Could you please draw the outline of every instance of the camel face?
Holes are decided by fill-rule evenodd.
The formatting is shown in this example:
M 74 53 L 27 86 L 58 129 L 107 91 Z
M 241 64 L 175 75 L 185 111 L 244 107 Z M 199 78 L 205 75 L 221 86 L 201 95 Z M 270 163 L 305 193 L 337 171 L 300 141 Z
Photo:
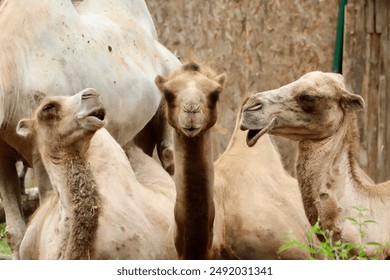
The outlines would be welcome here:
M 178 71 L 173 72 L 168 79 L 157 75 L 156 84 L 164 96 L 167 103 L 167 115 L 170 125 L 187 137 L 194 137 L 205 131 L 214 125 L 217 119 L 217 113 L 216 106 L 221 92 L 225 83 L 226 75 L 222 74 L 218 76 L 210 69 L 195 63 L 190 63 L 182 66 Z
M 49 153 L 54 157 L 57 149 L 59 153 L 61 148 L 68 149 L 80 149 L 84 146 L 97 130 L 103 127 L 105 122 L 105 111 L 100 101 L 99 94 L 93 89 L 86 89 L 72 96 L 55 96 L 44 99 L 42 103 L 36 111 L 35 116 L 31 119 L 24 119 L 20 121 L 17 127 L 17 132 L 21 135 L 31 134 L 37 139 L 38 143 L 51 143 L 50 147 L 57 147 Z M 43 147 L 48 145 L 38 145 Z
M 307 139 L 323 139 L 333 134 L 339 127 L 342 121 L 345 112 L 360 109 L 364 107 L 364 101 L 359 95 L 353 94 L 347 91 L 341 75 L 332 73 L 325 73 L 316 71 L 307 73 L 299 79 L 278 89 L 255 94 L 244 103 L 242 108 L 240 128 L 243 130 L 249 130 L 247 136 L 247 142 L 248 146 L 253 146 L 262 135 L 266 133 L 283 136 L 295 140 L 299 141 Z

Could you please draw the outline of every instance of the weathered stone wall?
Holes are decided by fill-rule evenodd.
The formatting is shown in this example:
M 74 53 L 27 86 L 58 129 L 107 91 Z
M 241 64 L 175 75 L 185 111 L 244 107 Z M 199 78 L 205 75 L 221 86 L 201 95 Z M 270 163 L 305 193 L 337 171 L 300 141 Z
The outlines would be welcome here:
M 146 0 L 147 4 L 154 19 L 160 41 L 183 58 L 195 57 L 208 61 L 220 72 L 225 71 L 229 79 L 225 93 L 221 98 L 219 124 L 220 128 L 216 137 L 215 146 L 215 156 L 219 155 L 225 148 L 229 140 L 234 127 L 236 115 L 239 109 L 243 97 L 247 94 L 279 87 L 296 79 L 306 72 L 313 70 L 331 71 L 335 39 L 339 0 L 299 0 L 291 1 L 269 0 L 258 1 L 248 0 L 193 0 L 189 1 L 175 0 Z M 294 156 L 291 152 L 291 145 L 284 140 L 281 145 L 288 148 L 282 153 Z M 295 158 L 289 158 L 289 162 L 293 162 Z

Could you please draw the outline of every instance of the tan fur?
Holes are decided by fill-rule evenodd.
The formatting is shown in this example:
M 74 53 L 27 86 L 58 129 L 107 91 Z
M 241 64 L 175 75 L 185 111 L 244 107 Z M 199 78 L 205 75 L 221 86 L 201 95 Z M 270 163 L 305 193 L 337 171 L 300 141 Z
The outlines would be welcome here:
M 245 134 L 236 127 L 227 149 L 213 165 L 209 127 L 215 123 L 217 115 L 216 108 L 213 103 L 206 107 L 208 94 L 221 87 L 211 81 L 222 80 L 222 76 L 217 76 L 202 65 L 190 63 L 175 71 L 167 78 L 157 77 L 156 82 L 167 100 L 167 114 L 169 122 L 175 129 L 175 180 L 177 192 L 175 215 L 177 228 L 176 247 L 181 258 L 204 257 L 223 259 L 302 259 L 310 257 L 303 249 L 290 249 L 280 254 L 276 253 L 280 246 L 290 240 L 283 235 L 292 232 L 298 240 L 305 242 L 305 233 L 309 228 L 299 196 L 299 191 L 296 181 L 285 173 L 278 154 L 267 136 L 253 149 L 248 148 L 245 142 Z M 186 251 L 187 247 L 194 244 L 180 242 L 188 237 L 198 246 L 200 241 L 193 235 L 187 235 L 185 228 L 195 228 L 195 225 L 203 228 L 206 242 L 201 243 L 201 252 Z M 195 127 L 200 124 L 200 131 L 192 134 L 183 129 L 189 122 Z M 200 103 L 192 102 L 188 96 L 199 97 Z M 206 215 L 201 223 L 197 216 L 200 212 Z M 205 122 L 198 122 L 204 115 Z M 190 198 L 197 202 L 191 205 Z M 198 96 L 207 96 L 205 100 Z M 184 114 L 180 123 L 180 114 Z M 198 94 L 191 95 L 199 89 Z M 182 113 L 189 110 L 188 115 Z M 202 188 L 208 191 L 201 192 Z M 190 108 L 194 109 L 191 113 Z
M 90 88 L 70 97 L 53 97 L 45 99 L 33 119 L 19 121 L 18 133 L 22 135 L 32 134 L 36 137 L 41 155 L 54 189 L 36 212 L 28 227 L 20 249 L 21 258 L 26 259 L 170 259 L 175 257 L 172 239 L 168 232 L 172 219 L 174 192 L 174 185 L 168 174 L 155 162 L 141 151 L 133 146 L 129 149 L 137 160 L 136 170 L 144 169 L 146 164 L 150 170 L 148 174 L 161 184 L 155 186 L 152 181 L 138 180 L 123 150 L 107 131 L 102 127 L 104 123 L 97 118 L 97 112 L 102 112 L 102 108 L 95 91 Z
M 362 229 L 368 234 L 361 240 L 364 244 L 370 241 L 384 244 L 390 241 L 390 227 L 387 222 L 390 217 L 387 210 L 390 205 L 390 181 L 376 185 L 360 168 L 356 160 L 358 152 L 358 141 L 359 137 L 355 111 L 364 107 L 364 100 L 359 96 L 348 92 L 341 75 L 330 73 L 312 72 L 305 75 L 296 81 L 275 90 L 253 95 L 244 105 L 241 122 L 241 128 L 250 130 L 248 138 L 249 143 L 253 133 L 272 123 L 271 128 L 266 132 L 299 141 L 299 153 L 297 161 L 297 174 L 307 217 L 313 225 L 319 219 L 321 226 L 332 233 L 334 238 L 353 243 L 360 243 L 359 227 L 350 223 L 346 218 L 355 217 L 358 213 L 352 207 L 363 207 L 369 209 L 363 220 L 374 220 L 375 222 Z M 370 256 L 375 254 L 374 248 L 369 246 L 367 252 Z M 383 255 L 389 254 L 385 251 Z
M 217 116 L 216 105 L 220 93 L 223 89 L 225 81 L 225 76 L 217 76 L 212 69 L 202 64 L 192 62 L 184 64 L 167 78 L 157 77 L 156 82 L 164 96 L 166 112 L 169 123 L 174 129 L 174 160 L 176 168 L 175 181 L 177 195 L 174 213 L 176 225 L 175 232 L 175 244 L 179 259 L 207 259 L 211 257 L 210 251 L 213 237 L 214 205 L 213 199 L 214 183 L 214 176 L 211 138 L 209 129 L 215 124 Z
M 88 0 L 78 1 L 75 8 L 70 0 L 33 0 L 29 1 L 17 0 L 3 0 L 0 9 L 0 190 L 4 203 L 7 220 L 7 231 L 14 258 L 18 259 L 18 249 L 26 227 L 20 208 L 20 191 L 14 162 L 21 159 L 33 167 L 41 199 L 52 187 L 32 139 L 19 137 L 15 132 L 16 125 L 20 119 L 33 113 L 45 96 L 71 95 L 87 87 L 94 87 L 101 93 L 108 112 L 107 128 L 122 147 L 126 147 L 155 114 L 162 97 L 154 83 L 155 75 L 164 74 L 180 64 L 176 57 L 157 41 L 156 30 L 144 0 Z M 157 143 L 161 155 L 168 154 L 160 159 L 166 167 L 173 170 L 171 153 L 173 141 L 170 134 L 164 131 Z M 161 125 L 159 129 L 167 127 Z

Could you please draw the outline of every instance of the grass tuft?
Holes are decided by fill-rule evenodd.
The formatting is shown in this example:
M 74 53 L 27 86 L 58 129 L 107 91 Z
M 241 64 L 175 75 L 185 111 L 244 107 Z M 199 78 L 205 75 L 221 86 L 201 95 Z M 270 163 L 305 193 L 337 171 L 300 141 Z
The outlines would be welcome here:
M 369 224 L 376 222 L 372 220 L 365 220 L 364 217 L 368 209 L 354 206 L 353 208 L 357 211 L 356 217 L 349 217 L 346 219 L 359 228 L 360 241 L 356 244 L 350 243 L 339 240 L 332 240 L 331 234 L 327 230 L 323 230 L 320 226 L 319 220 L 315 225 L 313 225 L 306 236 L 307 241 L 310 246 L 295 239 L 292 233 L 287 234 L 286 236 L 290 240 L 279 247 L 279 253 L 291 247 L 298 247 L 304 249 L 310 253 L 310 259 L 341 260 L 356 260 L 378 259 L 384 249 L 388 247 L 389 243 L 381 244 L 377 242 L 369 242 L 363 245 L 362 239 L 368 235 L 365 231 Z M 368 246 L 374 246 L 376 254 L 373 256 L 367 256 L 366 251 L 367 253 Z M 318 235 L 323 240 L 317 244 L 313 244 L 313 236 Z
M 0 224 L 0 255 L 11 255 L 12 253 L 10 248 L 7 242 L 5 234 L 5 230 L 6 226 L 5 223 L 1 223 L 3 224 Z

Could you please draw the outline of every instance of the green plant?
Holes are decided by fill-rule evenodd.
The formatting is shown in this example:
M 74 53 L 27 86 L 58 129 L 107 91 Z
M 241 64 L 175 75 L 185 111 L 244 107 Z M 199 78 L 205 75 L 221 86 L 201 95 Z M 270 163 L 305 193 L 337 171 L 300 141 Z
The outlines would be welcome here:
M 0 224 L 0 255 L 11 255 L 11 250 L 7 242 L 5 235 L 5 229 L 6 225 L 4 224 Z
M 310 259 L 342 260 L 351 260 L 356 259 L 360 260 L 373 259 L 377 259 L 378 257 L 385 247 L 389 246 L 389 244 L 382 244 L 375 242 L 371 242 L 363 243 L 363 238 L 367 236 L 365 229 L 372 223 L 376 222 L 372 220 L 364 220 L 365 215 L 368 210 L 367 208 L 356 206 L 351 207 L 358 212 L 355 217 L 346 217 L 350 222 L 358 227 L 359 231 L 359 240 L 357 244 L 346 242 L 339 240 L 333 241 L 330 232 L 321 228 L 319 220 L 315 225 L 313 225 L 306 235 L 307 243 L 300 242 L 295 239 L 292 233 L 287 234 L 287 236 L 290 240 L 281 246 L 278 251 L 280 253 L 291 247 L 298 247 L 303 249 L 310 253 Z M 366 253 L 369 246 L 374 246 L 376 254 L 369 257 Z M 316 234 L 322 241 L 315 243 L 313 238 Z

